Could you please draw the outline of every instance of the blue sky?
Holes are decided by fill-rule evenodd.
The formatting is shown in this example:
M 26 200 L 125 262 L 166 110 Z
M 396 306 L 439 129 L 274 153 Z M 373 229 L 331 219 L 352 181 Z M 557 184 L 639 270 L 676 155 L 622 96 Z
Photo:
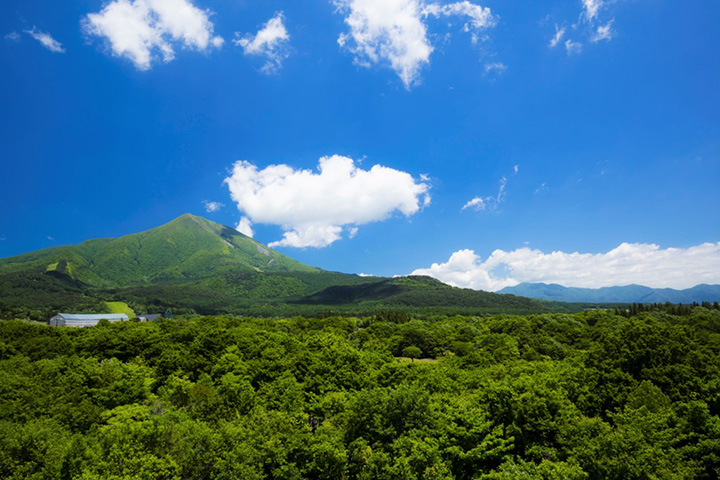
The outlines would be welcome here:
M 427 273 L 456 285 L 494 290 L 523 281 L 548 281 L 578 287 L 633 283 L 677 287 L 720 282 L 720 4 L 715 0 L 676 2 L 664 0 L 578 0 L 538 2 L 381 0 L 290 1 L 130 0 L 62 2 L 5 0 L 0 6 L 2 188 L 0 192 L 0 256 L 146 230 L 188 212 L 228 225 L 251 229 L 254 237 L 303 262 L 331 270 L 380 275 Z

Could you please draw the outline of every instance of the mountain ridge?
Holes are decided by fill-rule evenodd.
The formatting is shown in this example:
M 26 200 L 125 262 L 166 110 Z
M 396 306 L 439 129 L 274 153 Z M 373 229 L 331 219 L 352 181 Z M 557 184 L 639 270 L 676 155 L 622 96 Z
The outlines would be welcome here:
M 496 293 L 517 295 L 540 300 L 576 303 L 578 302 L 589 303 L 688 303 L 708 301 L 709 302 L 720 301 L 720 285 L 700 284 L 687 289 L 655 288 L 635 284 L 597 288 L 567 287 L 558 284 L 536 283 L 522 283 L 516 286 L 504 288 Z

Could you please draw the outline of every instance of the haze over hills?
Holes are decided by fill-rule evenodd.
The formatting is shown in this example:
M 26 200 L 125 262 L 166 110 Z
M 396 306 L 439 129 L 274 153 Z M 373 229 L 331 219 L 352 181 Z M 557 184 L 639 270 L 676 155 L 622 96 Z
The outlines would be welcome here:
M 39 319 L 55 310 L 88 311 L 104 312 L 108 302 L 126 302 L 138 311 L 173 308 L 181 312 L 211 314 L 223 313 L 286 314 L 332 310 L 365 311 L 387 308 L 438 308 L 450 312 L 543 312 L 551 309 L 546 304 L 530 299 L 451 287 L 428 277 L 385 278 L 360 276 L 327 271 L 300 263 L 230 228 L 197 216 L 186 214 L 168 223 L 150 230 L 117 238 L 89 240 L 78 245 L 50 248 L 0 260 L 0 312 L 34 311 L 31 316 Z
M 561 302 L 612 303 L 663 303 L 667 302 L 688 304 L 690 303 L 707 301 L 711 302 L 720 301 L 720 285 L 698 285 L 689 289 L 679 290 L 668 288 L 654 288 L 638 285 L 617 286 L 594 289 L 562 286 L 557 284 L 533 283 L 522 283 L 516 286 L 504 288 L 497 293 L 510 294 L 536 299 Z

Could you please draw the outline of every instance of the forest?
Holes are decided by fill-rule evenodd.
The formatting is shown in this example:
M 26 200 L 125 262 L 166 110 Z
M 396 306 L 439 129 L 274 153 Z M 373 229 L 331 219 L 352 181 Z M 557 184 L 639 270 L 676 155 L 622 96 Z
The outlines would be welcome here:
M 268 318 L 234 316 L 190 317 L 151 323 L 105 323 L 86 329 L 55 328 L 33 321 L 0 321 L 0 477 L 11 479 L 571 479 L 715 479 L 720 477 L 720 310 L 698 306 L 672 311 L 665 309 L 479 316 L 418 315 L 388 311 L 365 317 L 344 316 Z

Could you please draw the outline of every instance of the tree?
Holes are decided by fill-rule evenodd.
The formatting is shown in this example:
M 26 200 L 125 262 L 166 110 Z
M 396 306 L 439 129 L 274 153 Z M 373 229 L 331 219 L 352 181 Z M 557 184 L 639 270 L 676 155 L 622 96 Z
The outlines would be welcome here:
M 409 358 L 414 362 L 414 359 L 422 357 L 422 353 L 421 349 L 415 346 L 407 346 L 409 347 L 405 347 L 402 351 L 402 355 Z

